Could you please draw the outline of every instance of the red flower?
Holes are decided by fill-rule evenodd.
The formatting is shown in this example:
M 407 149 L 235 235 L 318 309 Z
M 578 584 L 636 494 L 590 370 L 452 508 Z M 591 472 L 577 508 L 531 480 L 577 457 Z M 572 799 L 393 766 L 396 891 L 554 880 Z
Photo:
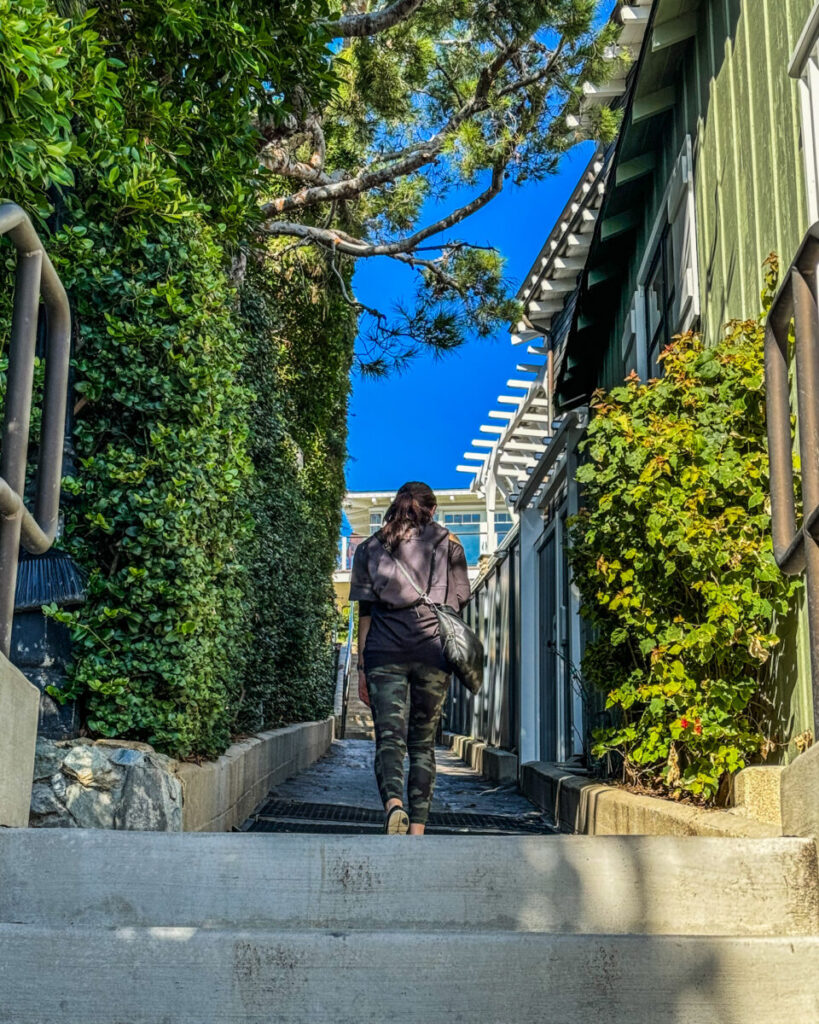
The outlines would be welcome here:
M 681 728 L 683 729 L 687 729 L 690 723 L 689 723 L 688 719 L 683 717 L 680 721 Z
M 698 716 L 695 721 L 694 731 L 696 735 L 702 735 L 702 727 L 701 720 Z

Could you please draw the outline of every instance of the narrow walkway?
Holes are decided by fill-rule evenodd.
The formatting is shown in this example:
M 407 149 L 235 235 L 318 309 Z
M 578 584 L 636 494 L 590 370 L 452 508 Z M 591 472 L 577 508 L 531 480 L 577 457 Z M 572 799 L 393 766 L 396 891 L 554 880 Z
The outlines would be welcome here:
M 243 827 L 244 831 L 361 833 L 380 831 L 383 812 L 373 773 L 373 743 L 366 739 L 335 740 L 328 754 L 309 769 L 272 790 L 267 801 Z M 548 819 L 512 785 L 499 785 L 488 782 L 445 748 L 439 747 L 436 752 L 438 772 L 428 828 L 428 832 L 452 834 L 473 833 L 495 834 L 550 833 L 554 831 Z

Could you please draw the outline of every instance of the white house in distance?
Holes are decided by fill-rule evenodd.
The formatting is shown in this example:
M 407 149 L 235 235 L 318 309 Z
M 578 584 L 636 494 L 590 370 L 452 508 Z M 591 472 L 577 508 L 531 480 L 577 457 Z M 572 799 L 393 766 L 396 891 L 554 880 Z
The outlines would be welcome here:
M 504 505 L 493 488 L 469 489 L 439 489 L 433 487 L 439 503 L 435 518 L 460 539 L 464 547 L 471 581 L 478 577 L 481 558 L 492 554 L 514 524 L 515 516 Z M 343 503 L 343 508 L 352 530 L 350 534 L 341 538 L 339 564 L 334 576 L 336 594 L 340 604 L 345 604 L 348 596 L 353 555 L 357 544 L 380 528 L 385 514 L 395 495 L 394 490 L 348 492 Z

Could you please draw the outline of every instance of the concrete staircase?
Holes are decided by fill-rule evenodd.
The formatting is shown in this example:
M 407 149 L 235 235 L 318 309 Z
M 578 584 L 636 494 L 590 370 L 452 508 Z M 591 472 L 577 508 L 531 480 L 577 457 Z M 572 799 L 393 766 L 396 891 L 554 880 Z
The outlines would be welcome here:
M 0 1021 L 16 1024 L 360 1024 L 364 1022 L 531 1024 L 773 1024 L 819 1021 L 819 956 L 816 846 L 802 839 L 746 840 L 662 837 L 504 837 L 412 838 L 9 830 L 0 833 Z

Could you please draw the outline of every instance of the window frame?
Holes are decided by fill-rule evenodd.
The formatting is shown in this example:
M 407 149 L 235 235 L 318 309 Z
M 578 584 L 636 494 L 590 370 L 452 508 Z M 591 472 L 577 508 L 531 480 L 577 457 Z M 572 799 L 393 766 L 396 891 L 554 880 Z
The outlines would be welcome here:
M 700 308 L 698 259 L 696 243 L 696 201 L 694 187 L 694 162 L 691 135 L 686 136 L 668 182 L 647 242 L 637 275 L 637 286 L 627 318 L 622 343 L 622 353 L 626 374 L 633 368 L 643 381 L 662 371 L 657 357 L 675 335 L 693 329 L 699 320 Z M 648 303 L 650 282 L 660 259 L 663 265 L 663 314 L 653 336 L 649 337 Z M 673 277 L 673 286 L 668 287 L 669 277 Z M 669 264 L 673 265 L 673 273 L 669 273 Z

